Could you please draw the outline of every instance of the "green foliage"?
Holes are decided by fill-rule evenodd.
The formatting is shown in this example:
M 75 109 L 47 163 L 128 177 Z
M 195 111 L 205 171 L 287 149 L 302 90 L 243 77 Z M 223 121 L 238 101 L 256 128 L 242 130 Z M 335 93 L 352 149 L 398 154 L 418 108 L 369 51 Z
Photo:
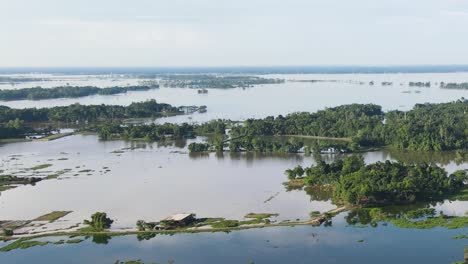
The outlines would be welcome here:
M 386 161 L 364 166 L 358 171 L 347 174 L 342 174 L 337 182 L 335 195 L 340 198 L 348 202 L 356 204 L 361 203 L 369 204 L 376 203 L 388 203 L 411 202 L 418 200 L 425 200 L 457 192 L 464 187 L 464 181 L 459 179 L 452 174 L 448 176 L 445 170 L 436 165 L 426 164 L 405 164 L 397 162 Z
M 39 170 L 47 168 L 53 165 L 51 164 L 42 164 L 35 166 L 29 169 L 32 170 Z
M 25 134 L 31 133 L 34 132 L 34 129 L 30 128 L 24 126 L 24 122 L 17 118 L 16 119 L 8 120 L 3 120 L 8 122 L 5 124 L 0 124 L 0 139 L 13 138 L 23 138 Z
M 200 135 L 207 134 L 213 134 L 224 135 L 225 133 L 226 127 L 226 123 L 229 121 L 218 119 L 216 120 L 212 120 L 201 124 L 196 127 L 196 130 L 197 134 L 202 134 Z
M 278 216 L 280 214 L 274 213 L 250 213 L 246 215 L 245 214 L 245 218 L 256 219 L 264 219 Z
M 139 125 L 135 125 L 123 126 L 118 123 L 107 123 L 100 126 L 98 131 L 98 135 L 101 140 L 107 140 L 115 138 L 134 139 L 142 139 L 150 141 L 157 141 L 163 139 L 170 138 L 174 139 L 181 138 L 188 138 L 193 137 L 195 127 L 187 123 L 177 124 L 168 123 L 160 124 Z
M 80 243 L 85 240 L 79 239 L 69 239 L 71 240 L 67 240 L 66 243 L 69 244 L 75 244 Z
M 286 116 L 270 117 L 262 119 L 248 119 L 243 126 L 237 126 L 232 129 L 233 136 L 245 135 L 250 138 L 255 138 L 261 136 L 286 135 L 304 135 L 320 137 L 352 138 L 352 143 L 348 148 L 356 150 L 358 146 L 365 147 L 388 145 L 403 149 L 426 150 L 438 150 L 468 149 L 468 125 L 468 100 L 463 98 L 455 102 L 436 104 L 418 104 L 411 110 L 406 112 L 400 111 L 394 111 L 383 113 L 380 106 L 370 104 L 364 105 L 358 104 L 344 105 L 319 111 L 315 113 L 294 113 Z
M 418 150 L 434 150 L 467 149 L 468 129 L 468 100 L 462 99 L 455 102 L 438 104 L 418 104 L 410 112 L 393 111 L 386 114 L 385 134 L 387 143 L 399 148 L 404 148 Z
M 84 220 L 84 224 L 86 224 L 96 231 L 102 231 L 111 227 L 111 225 L 113 222 L 114 221 L 109 218 L 108 218 L 106 213 L 102 212 L 97 212 L 92 215 L 91 216 L 91 220 Z
M 285 117 L 281 115 L 275 118 L 271 116 L 263 119 L 249 119 L 244 122 L 244 126 L 234 127 L 232 133 L 236 135 L 261 136 L 270 135 L 304 135 L 330 137 L 351 137 L 356 135 L 359 130 L 376 127 L 382 123 L 384 116 L 380 106 L 369 104 L 366 105 L 354 104 L 329 108 L 313 113 L 309 113 L 303 112 L 290 114 Z
M 288 177 L 289 180 L 294 180 L 299 177 L 300 178 L 304 175 L 304 171 L 305 172 L 303 167 L 299 165 L 298 164 L 295 168 L 291 169 L 287 169 L 285 172 L 285 173 Z
M 412 211 L 404 213 L 393 214 L 389 213 L 384 213 L 381 208 L 359 208 L 351 210 L 345 218 L 348 224 L 353 225 L 366 225 L 377 226 L 377 222 L 389 222 L 398 227 L 402 228 L 425 229 L 429 229 L 437 227 L 443 227 L 449 229 L 468 228 L 468 217 L 448 216 L 442 214 L 436 217 L 431 208 Z M 413 218 L 421 218 L 425 217 L 420 220 L 416 220 Z M 417 211 L 417 215 L 413 214 Z
M 303 146 L 303 142 L 298 141 L 294 139 L 284 142 L 278 141 L 273 139 L 269 139 L 262 137 L 256 137 L 247 136 L 243 137 L 238 137 L 230 142 L 229 148 L 231 152 L 238 152 L 242 150 L 249 152 L 274 153 L 298 153 Z
M 0 175 L 0 191 L 2 191 L 13 188 L 17 185 L 22 184 L 27 185 L 25 184 L 30 184 L 34 185 L 37 181 L 38 182 L 42 180 L 42 178 L 36 177 L 20 177 L 9 175 Z
M 188 148 L 190 153 L 205 152 L 209 151 L 211 147 L 211 145 L 206 143 L 198 143 L 194 142 L 190 144 L 189 144 Z
M 77 103 L 67 106 L 59 106 L 48 108 L 35 108 L 13 109 L 6 106 L 0 106 L 0 122 L 6 122 L 17 119 L 27 122 L 86 122 L 107 121 L 116 119 L 139 118 L 153 118 L 162 116 L 163 113 L 182 113 L 179 109 L 168 104 L 158 103 L 154 99 L 143 102 L 133 103 L 128 106 L 110 105 L 81 105 Z
M 317 165 L 304 169 L 305 175 L 305 180 L 309 186 L 330 184 L 334 186 L 334 196 L 339 199 L 354 204 L 364 204 L 412 202 L 416 200 L 423 200 L 459 192 L 465 188 L 465 183 L 468 179 L 468 175 L 466 171 L 457 171 L 450 175 L 442 168 L 436 165 L 424 163 L 416 164 L 407 164 L 388 161 L 365 165 L 363 157 L 359 155 L 350 155 L 341 160 L 337 160 L 329 164 L 318 158 Z M 296 169 L 287 169 L 286 173 L 289 179 L 296 179 Z
M 204 88 L 227 89 L 241 87 L 248 87 L 252 85 L 263 84 L 268 84 L 281 83 L 285 81 L 282 79 L 277 79 L 265 78 L 254 76 L 223 76 L 204 74 L 191 74 L 187 75 L 180 74 L 176 75 L 171 75 L 163 76 L 161 82 L 160 82 L 162 86 L 167 87 L 193 88 L 197 89 Z
M 33 220 L 36 221 L 46 221 L 53 222 L 67 215 L 73 211 L 53 211 L 53 212 L 43 215 Z
M 216 222 L 210 225 L 214 228 L 229 228 L 238 227 L 240 225 L 239 221 L 235 220 L 225 220 L 223 219 L 222 221 Z
M 436 210 L 433 208 L 424 208 L 422 209 L 412 210 L 405 213 L 405 216 L 410 219 L 415 219 L 430 216 L 430 217 L 434 217 L 436 214 Z
M 110 95 L 122 93 L 125 93 L 129 91 L 145 91 L 156 88 L 160 88 L 158 84 L 150 86 L 135 86 L 117 87 L 119 86 L 105 88 L 101 88 L 93 86 L 65 86 L 50 88 L 43 88 L 39 87 L 15 89 L 0 90 L 0 100 L 8 101 L 11 100 L 36 100 L 60 98 L 74 98 L 93 95 L 99 94 L 100 95 Z
M 36 241 L 24 239 L 19 239 L 1 248 L 0 249 L 1 252 L 6 252 L 17 249 L 25 249 L 30 248 L 36 246 L 44 246 L 50 243 L 49 242 L 37 241 Z

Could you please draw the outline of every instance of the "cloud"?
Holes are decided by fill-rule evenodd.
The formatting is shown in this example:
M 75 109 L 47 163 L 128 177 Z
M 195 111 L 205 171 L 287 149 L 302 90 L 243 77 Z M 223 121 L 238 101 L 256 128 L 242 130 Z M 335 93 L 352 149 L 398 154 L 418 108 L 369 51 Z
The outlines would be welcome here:
M 137 0 L 66 1 L 52 0 L 35 1 L 17 0 L 0 0 L 0 8 L 4 14 L 0 18 L 0 34 L 8 39 L 0 43 L 0 66 L 189 66 L 256 65 L 376 64 L 454 64 L 467 62 L 468 30 L 466 26 L 468 3 L 464 1 L 416 0 L 412 1 L 394 0 L 358 0 L 354 1 L 336 0 L 248 0 L 229 1 L 225 0 L 171 1 Z

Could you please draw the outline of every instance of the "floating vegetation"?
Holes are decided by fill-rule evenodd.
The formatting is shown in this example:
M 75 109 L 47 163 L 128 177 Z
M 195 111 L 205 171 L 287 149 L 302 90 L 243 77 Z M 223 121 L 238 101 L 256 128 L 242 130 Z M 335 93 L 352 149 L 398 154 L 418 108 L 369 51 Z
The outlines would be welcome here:
M 53 222 L 71 213 L 73 211 L 53 211 L 53 212 L 40 216 L 33 220 L 34 221 L 46 221 Z
M 85 240 L 81 239 L 69 239 L 71 240 L 67 240 L 66 243 L 69 244 L 75 244 L 80 243 Z
M 250 213 L 246 215 L 245 214 L 245 218 L 254 219 L 263 219 L 267 218 L 276 217 L 280 215 L 276 213 Z
M 43 164 L 35 166 L 31 168 L 29 169 L 31 170 L 39 170 L 47 168 L 53 165 L 51 164 Z
M 14 242 L 9 244 L 4 247 L 0 248 L 1 253 L 2 252 L 6 252 L 17 249 L 25 249 L 37 246 L 44 246 L 50 243 L 51 242 L 43 241 L 34 241 L 23 239 L 19 239 Z

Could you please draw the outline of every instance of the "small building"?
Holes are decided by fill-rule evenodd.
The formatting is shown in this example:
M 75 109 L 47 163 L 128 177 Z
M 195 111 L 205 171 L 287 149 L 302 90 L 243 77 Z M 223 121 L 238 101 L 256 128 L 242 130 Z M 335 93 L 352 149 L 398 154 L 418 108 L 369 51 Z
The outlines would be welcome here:
M 168 217 L 164 219 L 160 222 L 160 225 L 167 229 L 168 228 L 184 227 L 189 225 L 195 221 L 195 214 L 191 213 L 178 213 L 180 214 L 175 214 Z
M 26 135 L 25 138 L 29 140 L 40 139 L 45 137 L 45 135 L 35 134 L 29 134 L 31 135 Z

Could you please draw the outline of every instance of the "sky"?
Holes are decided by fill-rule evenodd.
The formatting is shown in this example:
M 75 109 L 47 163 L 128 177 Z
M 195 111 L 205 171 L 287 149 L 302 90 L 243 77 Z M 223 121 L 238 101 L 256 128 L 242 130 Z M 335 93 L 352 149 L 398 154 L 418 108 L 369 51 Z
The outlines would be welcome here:
M 225 66 L 289 66 L 312 65 L 421 65 L 468 64 L 468 0 L 195 0 L 0 0 L 0 67 L 136 67 Z

